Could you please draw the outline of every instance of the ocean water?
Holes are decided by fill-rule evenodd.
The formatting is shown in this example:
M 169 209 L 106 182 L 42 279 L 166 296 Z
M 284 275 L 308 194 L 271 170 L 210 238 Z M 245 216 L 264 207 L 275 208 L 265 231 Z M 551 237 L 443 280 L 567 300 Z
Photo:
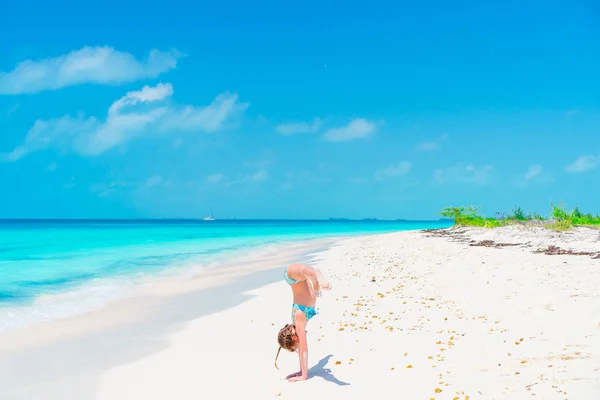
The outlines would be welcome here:
M 13 329 L 34 323 L 72 315 L 99 307 L 116 298 L 126 295 L 148 278 L 171 272 L 193 274 L 197 269 L 218 266 L 218 262 L 233 254 L 287 242 L 330 237 L 443 227 L 450 225 L 442 221 L 262 221 L 255 220 L 193 221 L 142 220 L 138 221 L 72 221 L 0 220 L 0 330 Z

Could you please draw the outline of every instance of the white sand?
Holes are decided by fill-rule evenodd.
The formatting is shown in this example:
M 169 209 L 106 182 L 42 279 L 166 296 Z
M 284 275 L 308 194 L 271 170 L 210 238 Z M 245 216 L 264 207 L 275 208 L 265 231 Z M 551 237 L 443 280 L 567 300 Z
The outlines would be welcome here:
M 290 384 L 283 378 L 299 369 L 297 354 L 281 352 L 279 372 L 272 366 L 277 348 L 276 333 L 291 317 L 291 291 L 282 278 L 281 265 L 314 251 L 315 246 L 301 246 L 250 260 L 191 279 L 157 283 L 142 296 L 124 300 L 99 311 L 14 332 L 0 334 L 0 400 L 234 399 L 239 398 L 330 399 L 338 396 L 353 399 L 383 398 L 414 399 L 597 399 L 600 395 L 600 260 L 587 256 L 533 254 L 534 250 L 552 245 L 571 250 L 600 252 L 597 230 L 583 229 L 557 234 L 545 230 L 511 227 L 491 230 L 473 229 L 450 230 L 442 237 L 423 232 L 409 232 L 344 239 L 309 261 L 331 277 L 334 288 L 318 300 L 319 313 L 309 324 L 309 380 Z M 501 248 L 470 246 L 483 240 L 521 245 Z
M 194 319 L 168 337 L 168 345 L 151 355 L 110 369 L 102 375 L 97 385 L 96 398 L 100 400 L 137 399 L 231 399 L 240 398 L 331 399 L 335 396 L 356 399 L 379 397 L 405 399 L 600 399 L 600 260 L 585 256 L 532 254 L 533 250 L 553 244 L 565 248 L 600 251 L 597 231 L 583 229 L 559 235 L 540 230 L 526 230 L 513 227 L 494 230 L 469 229 L 459 238 L 431 237 L 422 232 L 410 232 L 346 239 L 320 255 L 317 265 L 331 277 L 334 288 L 318 300 L 319 313 L 309 324 L 309 380 L 290 384 L 283 377 L 298 370 L 297 354 L 282 353 L 279 362 L 281 372 L 273 368 L 278 328 L 290 321 L 291 291 L 283 280 L 248 292 L 248 300 L 224 311 Z M 527 244 L 520 247 L 489 248 L 468 246 L 471 239 Z

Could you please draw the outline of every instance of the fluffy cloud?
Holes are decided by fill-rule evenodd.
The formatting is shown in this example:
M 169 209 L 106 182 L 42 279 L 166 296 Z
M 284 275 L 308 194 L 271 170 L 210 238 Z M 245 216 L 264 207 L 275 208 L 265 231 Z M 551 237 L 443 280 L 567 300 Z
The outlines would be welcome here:
M 449 167 L 436 169 L 434 172 L 434 179 L 440 183 L 459 183 L 482 184 L 489 183 L 490 175 L 494 168 L 490 165 L 479 167 L 472 164 L 459 164 Z
M 351 121 L 345 126 L 337 128 L 333 128 L 326 131 L 323 136 L 323 139 L 328 141 L 337 142 L 352 140 L 356 139 L 365 138 L 376 132 L 377 128 L 377 123 L 375 122 L 360 118 L 356 118 Z
M 411 163 L 407 161 L 404 161 L 397 164 L 388 166 L 387 168 L 379 170 L 373 175 L 376 180 L 382 180 L 398 176 L 405 175 L 409 173 L 412 167 Z
M 222 129 L 227 120 L 246 109 L 248 104 L 239 102 L 237 94 L 224 93 L 216 97 L 210 105 L 204 107 L 188 106 L 180 107 L 168 104 L 166 100 L 173 95 L 173 87 L 169 84 L 160 83 L 155 87 L 146 86 L 138 91 L 129 92 L 110 106 L 104 121 L 93 117 L 85 118 L 82 114 L 75 117 L 68 115 L 59 118 L 47 120 L 37 120 L 29 131 L 23 143 L 4 157 L 4 161 L 16 161 L 30 153 L 53 147 L 65 152 L 70 151 L 89 156 L 94 156 L 141 136 L 192 131 L 214 132 Z
M 106 197 L 111 195 L 115 193 L 124 188 L 133 186 L 133 184 L 129 182 L 119 181 L 111 181 L 113 182 L 106 183 L 92 184 L 89 191 L 99 197 Z
M 10 108 L 7 112 L 7 116 L 11 116 L 13 113 L 17 111 L 20 106 L 20 104 L 16 104 Z
M 147 188 L 148 188 L 160 185 L 163 181 L 163 178 L 160 176 L 158 174 L 147 179 L 145 183 L 141 186 Z
M 252 174 L 249 178 L 250 181 L 257 183 L 266 181 L 268 178 L 268 171 L 265 169 L 261 169 Z
M 322 121 L 317 117 L 312 123 L 300 122 L 289 123 L 277 125 L 275 128 L 276 133 L 286 136 L 303 133 L 316 133 L 322 125 Z
M 580 173 L 588 171 L 595 168 L 600 162 L 600 157 L 592 156 L 588 155 L 584 155 L 577 158 L 573 163 L 566 166 L 566 171 L 570 173 Z
M 214 174 L 207 177 L 206 180 L 209 183 L 215 184 L 220 182 L 227 178 L 226 177 L 225 175 L 221 173 L 216 173 L 218 174 Z
M 441 149 L 441 145 L 444 140 L 448 138 L 448 134 L 442 134 L 438 139 L 431 141 L 418 143 L 415 148 L 418 150 L 423 151 L 433 151 Z
M 543 168 L 539 165 L 531 165 L 528 170 L 525 174 L 524 178 L 526 181 L 530 181 L 540 176 L 543 170 Z
M 167 71 L 176 68 L 177 61 L 182 55 L 176 51 L 164 52 L 156 50 L 150 51 L 147 59 L 142 61 L 138 60 L 130 53 L 118 51 L 111 47 L 86 47 L 58 57 L 34 61 L 28 60 L 20 63 L 12 72 L 0 73 L 0 94 L 20 94 L 35 93 L 48 90 L 54 90 L 70 86 L 87 83 L 104 84 L 121 84 L 149 78 L 154 78 Z
M 525 173 L 517 177 L 517 183 L 523 186 L 536 183 L 536 184 L 549 183 L 554 181 L 554 178 L 548 173 L 544 172 L 543 167 L 540 165 L 534 164 L 536 165 L 531 165 Z
M 261 183 L 267 181 L 269 176 L 269 173 L 267 169 L 259 169 L 250 173 L 239 173 L 235 179 L 230 179 L 225 174 L 219 173 L 207 176 L 205 181 L 209 184 L 214 185 L 219 184 L 228 187 L 234 185 L 242 184 L 246 183 Z

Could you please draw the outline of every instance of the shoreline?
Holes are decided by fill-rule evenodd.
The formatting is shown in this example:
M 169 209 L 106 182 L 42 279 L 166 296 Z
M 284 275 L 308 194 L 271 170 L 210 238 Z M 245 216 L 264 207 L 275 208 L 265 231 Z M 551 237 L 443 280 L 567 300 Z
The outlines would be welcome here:
M 28 224 L 17 221 L 14 226 L 0 226 L 1 263 L 7 272 L 0 280 L 0 332 L 13 330 L 47 321 L 66 318 L 99 309 L 119 299 L 135 296 L 140 289 L 162 280 L 191 278 L 202 270 L 229 265 L 233 260 L 258 251 L 257 257 L 266 251 L 267 255 L 287 246 L 312 240 L 333 240 L 341 237 L 382 233 L 389 231 L 442 226 L 434 223 L 403 223 L 383 222 L 379 225 L 368 222 L 364 224 L 351 222 L 347 225 L 321 221 L 315 227 L 303 221 L 292 222 L 270 221 L 258 222 L 254 221 L 222 223 L 152 223 L 123 225 L 107 223 L 54 224 L 50 222 Z M 47 237 L 43 233 L 47 228 L 57 231 L 57 236 Z M 19 232 L 17 239 L 10 239 L 12 228 Z M 29 253 L 26 243 L 38 245 Z M 104 248 L 110 249 L 105 255 Z
M 600 250 L 600 246 L 591 235 L 544 236 L 510 227 L 495 230 L 473 229 L 462 233 L 464 241 L 439 235 L 435 237 L 425 230 L 365 235 L 333 239 L 325 246 L 305 253 L 312 265 L 319 266 L 332 279 L 333 289 L 317 301 L 318 315 L 309 325 L 309 381 L 290 384 L 282 378 L 298 369 L 297 354 L 281 354 L 278 371 L 273 366 L 278 328 L 289 322 L 290 293 L 276 266 L 243 275 L 238 268 L 214 277 L 212 288 L 165 286 L 154 302 L 145 297 L 128 309 L 112 309 L 115 325 L 92 329 L 78 336 L 56 336 L 53 341 L 27 343 L 24 337 L 14 338 L 21 346 L 0 349 L 0 392 L 2 399 L 81 399 L 114 400 L 138 398 L 217 399 L 244 396 L 252 398 L 325 399 L 340 396 L 363 399 L 378 393 L 397 393 L 407 398 L 512 399 L 531 398 L 532 393 L 544 399 L 587 399 L 600 391 L 600 309 L 596 304 L 600 285 L 600 262 L 588 256 L 535 254 L 535 246 L 470 246 L 488 239 L 500 244 L 519 237 L 536 245 L 557 244 L 566 248 Z M 145 311 L 137 321 L 126 320 L 135 310 Z
M 277 243 L 261 244 L 254 246 L 232 250 L 227 250 L 201 263 L 201 259 L 191 259 L 180 265 L 171 265 L 143 276 L 141 271 L 127 275 L 108 276 L 85 282 L 73 287 L 69 287 L 52 294 L 42 294 L 34 299 L 29 303 L 16 303 L 7 305 L 0 310 L 5 315 L 17 315 L 24 312 L 33 311 L 39 312 L 38 307 L 46 307 L 46 312 L 53 307 L 67 306 L 77 300 L 76 297 L 84 297 L 87 292 L 92 291 L 96 296 L 92 305 L 55 314 L 54 316 L 33 317 L 28 321 L 19 321 L 9 326 L 0 328 L 0 338 L 4 333 L 17 332 L 77 317 L 91 313 L 97 312 L 116 303 L 125 302 L 129 299 L 151 295 L 157 286 L 161 291 L 168 285 L 178 284 L 206 276 L 218 275 L 220 271 L 227 271 L 249 260 L 253 260 L 264 257 L 270 258 L 279 252 L 285 253 L 291 251 L 296 247 L 307 248 L 312 248 L 312 243 L 327 243 L 336 239 L 332 238 L 319 238 L 315 239 L 304 239 Z M 98 295 L 94 293 L 98 288 L 103 289 L 108 287 L 115 289 L 112 293 L 104 295 Z M 84 300 L 89 301 L 91 297 L 87 296 Z
M 169 346 L 169 337 L 194 319 L 222 311 L 246 300 L 245 292 L 280 279 L 280 264 L 298 260 L 309 262 L 321 251 L 335 244 L 337 239 L 312 239 L 280 245 L 266 257 L 256 252 L 230 260 L 226 266 L 203 270 L 192 277 L 157 280 L 153 285 L 131 297 L 119 299 L 99 309 L 66 318 L 44 322 L 20 329 L 0 332 L 0 399 L 96 399 L 95 390 L 102 373 L 114 366 L 137 360 L 160 351 Z
M 312 239 L 253 248 L 249 252 L 237 251 L 233 257 L 221 260 L 221 264 L 215 267 L 207 267 L 199 269 L 190 274 L 158 274 L 137 285 L 133 291 L 126 296 L 114 298 L 100 307 L 65 317 L 42 321 L 14 329 L 0 331 L 0 352 L 17 348 L 37 345 L 36 341 L 42 343 L 55 337 L 62 339 L 83 334 L 98 329 L 109 328 L 120 323 L 134 322 L 146 316 L 142 314 L 135 318 L 134 313 L 143 313 L 145 307 L 138 306 L 146 302 L 159 303 L 178 296 L 228 285 L 239 278 L 259 272 L 275 269 L 280 264 L 297 258 L 308 259 L 346 237 L 324 239 Z M 28 341 L 28 337 L 36 337 L 35 341 Z M 268 251 L 264 253 L 265 247 L 269 247 Z M 76 327 L 81 329 L 71 329 Z

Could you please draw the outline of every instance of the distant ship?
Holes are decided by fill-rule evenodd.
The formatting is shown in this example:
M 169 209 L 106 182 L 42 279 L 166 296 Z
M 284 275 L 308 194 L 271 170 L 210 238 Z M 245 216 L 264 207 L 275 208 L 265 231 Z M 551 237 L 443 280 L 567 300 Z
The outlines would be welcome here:
M 213 221 L 215 220 L 214 216 L 212 212 L 212 210 L 210 210 L 209 215 L 203 218 L 204 221 Z

